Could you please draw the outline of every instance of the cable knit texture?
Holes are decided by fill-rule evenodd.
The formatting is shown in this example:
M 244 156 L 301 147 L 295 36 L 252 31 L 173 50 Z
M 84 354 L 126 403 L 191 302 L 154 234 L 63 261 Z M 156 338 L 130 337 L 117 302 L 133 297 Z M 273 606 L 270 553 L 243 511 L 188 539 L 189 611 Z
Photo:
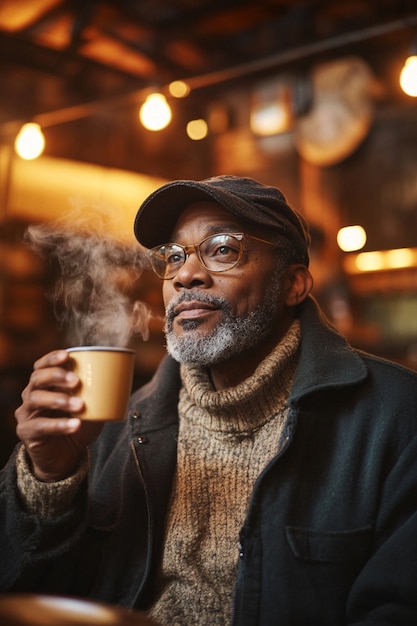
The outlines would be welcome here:
M 88 450 L 78 470 L 75 474 L 64 480 L 56 482 L 48 483 L 37 480 L 30 470 L 24 446 L 22 445 L 19 450 L 16 461 L 17 481 L 18 487 L 23 505 L 28 513 L 34 514 L 44 519 L 56 517 L 63 513 L 69 508 L 77 494 L 79 487 L 88 474 L 89 465 Z
M 160 624 L 172 626 L 217 625 L 225 626 L 231 622 L 231 611 L 237 571 L 239 532 L 243 524 L 248 503 L 256 479 L 267 464 L 278 452 L 285 438 L 285 429 L 288 419 L 287 399 L 295 371 L 300 335 L 299 322 L 295 321 L 287 334 L 277 347 L 260 365 L 252 376 L 237 386 L 219 391 L 214 390 L 207 370 L 194 366 L 181 366 L 182 387 L 179 403 L 179 418 L 178 463 L 167 523 L 165 545 L 159 583 L 160 595 L 149 614 Z

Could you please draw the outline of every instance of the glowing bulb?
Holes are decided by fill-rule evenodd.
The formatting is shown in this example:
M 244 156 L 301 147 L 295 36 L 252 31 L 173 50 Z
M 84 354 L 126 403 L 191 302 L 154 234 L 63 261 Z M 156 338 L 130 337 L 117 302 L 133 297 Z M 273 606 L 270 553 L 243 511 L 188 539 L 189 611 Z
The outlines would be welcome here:
M 195 140 L 200 140 L 206 137 L 208 132 L 208 126 L 205 120 L 201 119 L 196 119 L 188 122 L 186 129 L 187 134 L 190 139 Z
M 408 95 L 413 97 L 417 97 L 417 56 L 413 55 L 406 59 L 405 63 L 401 71 L 400 76 L 400 85 L 403 91 Z
M 250 126 L 252 131 L 259 136 L 267 136 L 287 131 L 290 125 L 290 116 L 286 104 L 279 102 L 271 102 L 265 106 L 256 110 L 253 110 L 250 117 Z
M 340 229 L 337 234 L 337 242 L 340 249 L 345 252 L 349 252 L 361 249 L 365 245 L 367 237 L 365 231 L 362 226 L 358 225 L 348 226 Z
M 164 95 L 157 93 L 153 93 L 148 96 L 140 109 L 139 114 L 140 121 L 146 129 L 153 131 L 158 131 L 167 127 L 172 119 L 172 113 L 169 105 Z
M 380 251 L 373 251 L 371 252 L 365 252 L 358 254 L 356 260 L 356 264 L 357 268 L 361 271 L 376 271 L 384 269 L 385 265 L 384 258 L 384 254 Z
M 35 123 L 27 123 L 22 126 L 15 140 L 15 150 L 20 157 L 26 160 L 31 160 L 40 156 L 44 150 L 45 144 L 45 138 L 39 125 Z
M 190 91 L 189 85 L 183 81 L 177 80 L 170 83 L 168 87 L 170 94 L 174 97 L 179 98 L 183 98 L 189 95 Z
M 393 268 L 397 268 L 412 267 L 414 259 L 413 251 L 408 248 L 398 249 L 388 250 L 386 253 L 386 258 L 388 267 Z

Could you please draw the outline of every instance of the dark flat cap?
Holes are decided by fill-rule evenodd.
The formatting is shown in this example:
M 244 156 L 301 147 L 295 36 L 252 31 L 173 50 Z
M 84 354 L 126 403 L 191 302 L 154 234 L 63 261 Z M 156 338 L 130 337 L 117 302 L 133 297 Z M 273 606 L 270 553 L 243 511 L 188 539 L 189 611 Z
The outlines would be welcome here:
M 180 214 L 189 204 L 204 200 L 214 201 L 239 218 L 249 223 L 268 228 L 272 235 L 282 235 L 294 245 L 294 259 L 308 266 L 309 261 L 308 250 L 310 239 L 308 228 L 304 218 L 290 206 L 282 192 L 275 187 L 264 185 L 250 178 L 234 176 L 218 176 L 199 181 L 187 180 L 179 180 L 165 184 L 148 196 L 139 208 L 134 224 L 134 232 L 137 239 L 143 246 L 150 248 L 170 241 L 171 234 Z

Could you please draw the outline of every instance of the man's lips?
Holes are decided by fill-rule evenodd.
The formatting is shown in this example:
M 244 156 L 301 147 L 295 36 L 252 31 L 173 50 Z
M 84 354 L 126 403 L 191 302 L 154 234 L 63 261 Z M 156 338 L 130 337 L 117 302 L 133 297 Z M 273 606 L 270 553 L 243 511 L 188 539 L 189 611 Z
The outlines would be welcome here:
M 183 302 L 174 307 L 174 311 L 173 312 L 175 317 L 190 318 L 197 317 L 209 311 L 215 310 L 214 306 L 209 304 L 209 303 L 197 301 L 192 301 L 188 302 Z

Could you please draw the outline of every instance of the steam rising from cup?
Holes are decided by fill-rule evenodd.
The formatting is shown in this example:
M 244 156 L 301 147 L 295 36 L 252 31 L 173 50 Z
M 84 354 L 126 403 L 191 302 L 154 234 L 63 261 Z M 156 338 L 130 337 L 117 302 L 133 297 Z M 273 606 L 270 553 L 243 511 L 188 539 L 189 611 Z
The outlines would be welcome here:
M 67 328 L 68 339 L 72 345 L 127 346 L 133 336 L 140 334 L 144 340 L 149 338 L 149 322 L 151 315 L 148 305 L 139 300 L 135 300 L 135 291 L 147 259 L 138 245 L 126 245 L 117 241 L 99 229 L 94 230 L 89 222 L 88 227 L 77 223 L 76 227 L 70 227 L 62 221 L 51 224 L 33 225 L 27 229 L 26 238 L 33 249 L 53 263 L 58 264 L 59 271 L 55 291 L 52 295 L 57 320 Z

